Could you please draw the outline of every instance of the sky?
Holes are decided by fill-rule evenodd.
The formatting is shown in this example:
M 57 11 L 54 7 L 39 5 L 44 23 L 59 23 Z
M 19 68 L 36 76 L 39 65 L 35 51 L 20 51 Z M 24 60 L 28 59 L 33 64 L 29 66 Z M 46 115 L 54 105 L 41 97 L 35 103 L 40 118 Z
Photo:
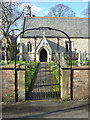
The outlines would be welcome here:
M 22 3 L 21 7 L 23 10 L 23 7 L 26 7 L 24 6 L 29 4 L 31 6 L 32 10 L 32 14 L 35 14 L 37 16 L 46 16 L 51 7 L 53 7 L 57 5 L 58 4 L 63 4 L 68 6 L 76 13 L 76 17 L 85 17 L 81 14 L 83 10 L 88 8 L 88 1 L 83 2 L 79 1 L 81 2 L 39 2 L 41 1 L 37 2 L 31 2 L 25 1 L 27 2 L 21 2 L 20 0 L 21 5 Z M 20 38 L 18 38 L 18 43 L 20 40 Z
M 76 17 L 86 17 L 81 14 L 83 10 L 87 9 L 88 7 L 88 1 L 90 0 L 11 0 L 15 2 L 16 1 L 20 2 L 21 4 L 20 9 L 23 9 L 23 7 L 26 7 L 24 6 L 29 4 L 31 6 L 32 10 L 32 14 L 35 14 L 37 16 L 46 16 L 50 9 L 51 8 L 57 5 L 58 4 L 63 4 L 68 6 L 76 13 Z M 19 24 L 20 26 L 18 27 L 21 27 L 21 24 Z M 7 1 L 9 0 L 4 0 Z
M 21 2 L 22 4 L 22 6 L 26 4 L 30 4 L 32 8 L 32 15 L 33 13 L 37 16 L 46 16 L 51 7 L 53 7 L 57 5 L 58 4 L 63 4 L 68 6 L 76 13 L 76 17 L 85 17 L 81 14 L 84 9 L 88 8 L 88 2 L 28 2 L 24 3 L 26 2 Z

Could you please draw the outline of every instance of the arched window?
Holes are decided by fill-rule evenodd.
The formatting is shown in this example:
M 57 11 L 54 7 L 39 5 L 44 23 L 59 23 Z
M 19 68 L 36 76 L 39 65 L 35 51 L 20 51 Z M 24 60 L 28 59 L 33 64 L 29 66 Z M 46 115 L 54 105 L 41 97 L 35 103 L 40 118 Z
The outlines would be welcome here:
M 28 52 L 32 52 L 32 46 L 30 42 L 28 42 L 27 47 Z

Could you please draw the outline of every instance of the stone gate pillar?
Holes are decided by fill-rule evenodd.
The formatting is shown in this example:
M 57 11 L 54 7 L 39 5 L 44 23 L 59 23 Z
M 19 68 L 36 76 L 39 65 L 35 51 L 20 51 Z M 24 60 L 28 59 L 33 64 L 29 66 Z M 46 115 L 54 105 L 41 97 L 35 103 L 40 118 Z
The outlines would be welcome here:
M 70 70 L 61 69 L 61 99 L 64 100 L 69 100 L 70 98 L 70 76 L 69 78 L 70 74 Z
M 25 66 L 21 66 L 20 69 L 20 71 L 19 69 L 17 73 L 18 85 L 18 101 L 20 102 L 24 102 L 25 100 Z

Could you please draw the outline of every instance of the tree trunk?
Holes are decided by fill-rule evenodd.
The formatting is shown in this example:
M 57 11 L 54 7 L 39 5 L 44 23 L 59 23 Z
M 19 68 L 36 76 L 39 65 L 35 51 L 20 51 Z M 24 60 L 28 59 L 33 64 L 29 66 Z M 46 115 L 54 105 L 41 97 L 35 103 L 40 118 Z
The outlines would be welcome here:
M 4 63 L 7 64 L 8 64 L 8 45 L 6 37 L 5 40 L 5 58 Z

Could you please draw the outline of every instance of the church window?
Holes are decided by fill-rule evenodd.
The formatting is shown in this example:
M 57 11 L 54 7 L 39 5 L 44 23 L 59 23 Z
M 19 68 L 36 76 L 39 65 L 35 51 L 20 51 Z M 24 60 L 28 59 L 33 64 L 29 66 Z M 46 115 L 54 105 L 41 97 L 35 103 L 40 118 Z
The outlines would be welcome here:
M 70 42 L 66 41 L 66 52 L 70 51 L 69 50 L 69 43 Z
M 30 42 L 28 42 L 27 47 L 28 52 L 32 52 L 32 46 Z

